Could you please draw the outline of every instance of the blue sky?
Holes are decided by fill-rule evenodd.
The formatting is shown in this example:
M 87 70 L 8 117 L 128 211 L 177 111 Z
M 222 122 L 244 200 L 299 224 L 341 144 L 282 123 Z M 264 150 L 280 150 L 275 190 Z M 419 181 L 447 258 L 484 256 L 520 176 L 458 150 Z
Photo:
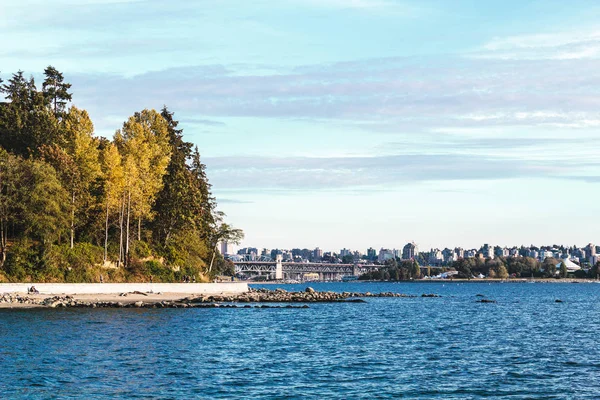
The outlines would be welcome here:
M 486 243 L 507 245 L 599 242 L 597 218 L 600 176 L 600 5 L 593 1 L 294 0 L 216 1 L 98 0 L 3 0 L 0 4 L 0 70 L 4 77 L 20 69 L 37 76 L 49 63 L 64 72 L 73 87 L 75 104 L 90 111 L 98 135 L 110 137 L 134 111 L 168 105 L 180 121 L 188 139 L 199 145 L 218 199 L 230 222 L 246 231 L 244 245 L 259 247 L 321 247 L 327 249 L 381 247 L 397 248 L 414 239 L 423 248 L 453 246 L 473 247 Z

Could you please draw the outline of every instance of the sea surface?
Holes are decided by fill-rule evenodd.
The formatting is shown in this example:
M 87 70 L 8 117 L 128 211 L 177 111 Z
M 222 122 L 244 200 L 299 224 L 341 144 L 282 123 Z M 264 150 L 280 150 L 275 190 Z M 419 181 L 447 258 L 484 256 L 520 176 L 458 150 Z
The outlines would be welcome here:
M 0 398 L 54 399 L 59 398 L 109 399 L 118 398 L 163 399 L 215 398 L 332 399 L 373 398 L 469 399 L 600 399 L 600 284 L 404 283 L 313 283 L 315 290 L 378 292 L 389 291 L 408 294 L 436 293 L 441 298 L 368 298 L 365 304 L 311 304 L 309 309 L 91 309 L 0 310 Z M 287 290 L 304 290 L 308 285 L 279 285 Z M 480 294 L 498 303 L 477 303 Z

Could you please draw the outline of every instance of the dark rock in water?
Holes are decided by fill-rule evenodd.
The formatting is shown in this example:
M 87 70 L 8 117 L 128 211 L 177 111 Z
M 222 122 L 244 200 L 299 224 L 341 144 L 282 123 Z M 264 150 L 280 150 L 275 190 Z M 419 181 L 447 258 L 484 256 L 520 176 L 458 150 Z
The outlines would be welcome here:
M 497 303 L 497 301 L 496 300 L 482 299 L 481 300 L 477 300 L 478 303 Z
M 422 294 L 421 298 L 422 297 L 441 297 L 440 295 L 434 294 Z
M 563 303 L 563 301 L 559 299 L 557 299 L 556 298 L 555 303 Z
M 315 290 L 311 287 L 307 287 L 305 291 L 307 293 L 315 293 Z
M 350 303 L 368 303 L 365 300 L 361 299 L 349 299 L 351 300 L 346 300 L 343 302 Z

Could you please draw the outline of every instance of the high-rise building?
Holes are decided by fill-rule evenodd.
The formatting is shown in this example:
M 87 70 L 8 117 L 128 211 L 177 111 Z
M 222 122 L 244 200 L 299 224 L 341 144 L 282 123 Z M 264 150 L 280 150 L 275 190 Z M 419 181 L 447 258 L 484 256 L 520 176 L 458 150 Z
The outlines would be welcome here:
M 595 256 L 596 256 L 596 247 L 594 244 L 590 243 L 585 248 L 585 255 L 588 260 Z
M 231 245 L 226 241 L 222 241 L 224 242 L 221 242 L 221 254 L 224 256 L 232 254 L 233 250 Z
M 313 258 L 316 260 L 321 260 L 323 257 L 323 250 L 322 250 L 318 247 L 314 249 L 313 254 Z
M 381 248 L 379 252 L 378 259 L 379 262 L 384 262 L 386 261 L 394 258 L 394 254 L 392 250 Z
M 369 260 L 374 261 L 377 257 L 377 251 L 373 248 L 371 247 L 367 249 L 367 257 Z
M 402 255 L 402 259 L 407 260 L 415 259 L 418 255 L 419 251 L 418 250 L 418 245 L 413 242 L 411 242 L 404 246 Z

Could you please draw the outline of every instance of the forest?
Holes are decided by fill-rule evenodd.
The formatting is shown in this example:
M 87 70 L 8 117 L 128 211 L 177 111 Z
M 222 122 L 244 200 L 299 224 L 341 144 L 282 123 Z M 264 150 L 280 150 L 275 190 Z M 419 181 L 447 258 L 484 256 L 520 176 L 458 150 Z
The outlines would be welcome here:
M 0 282 L 178 282 L 185 278 L 208 282 L 218 275 L 233 275 L 232 264 L 222 258 L 216 247 L 222 239 L 235 243 L 242 239 L 244 233 L 224 222 L 224 214 L 219 211 L 197 146 L 184 140 L 182 130 L 172 111 L 165 106 L 160 111 L 145 109 L 131 115 L 110 139 L 96 135 L 88 112 L 73 105 L 71 86 L 56 68 L 49 66 L 44 71 L 41 88 L 20 70 L 5 81 L 0 79 L 0 141 Z

